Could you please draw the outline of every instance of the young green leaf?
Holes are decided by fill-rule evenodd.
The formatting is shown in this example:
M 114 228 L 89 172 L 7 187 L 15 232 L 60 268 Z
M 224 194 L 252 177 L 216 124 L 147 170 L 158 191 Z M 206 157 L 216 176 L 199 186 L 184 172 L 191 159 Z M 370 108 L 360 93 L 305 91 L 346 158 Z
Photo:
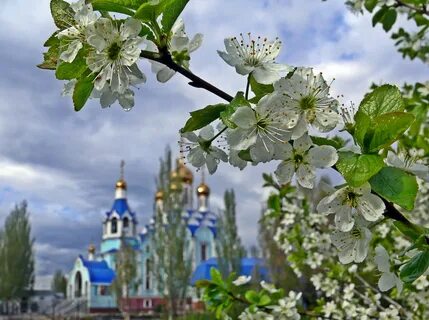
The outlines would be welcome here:
M 225 110 L 228 105 L 226 104 L 217 104 L 215 105 L 209 105 L 205 108 L 194 111 L 190 113 L 191 117 L 188 120 L 185 125 L 181 130 L 181 132 L 189 132 L 197 130 L 202 128 L 209 124 L 220 117 L 221 112 Z
M 329 145 L 337 149 L 344 147 L 345 141 L 341 139 L 343 138 L 337 136 L 333 138 L 327 138 L 323 137 L 311 136 L 311 139 L 314 144 L 319 145 Z
M 90 96 L 92 92 L 94 87 L 94 83 L 95 75 L 85 75 L 80 78 L 77 82 L 74 89 L 73 96 L 73 101 L 75 109 L 75 111 L 79 111 L 83 108 Z
M 245 292 L 245 296 L 246 300 L 252 304 L 258 304 L 260 300 L 259 293 L 254 290 L 249 290 Z
M 163 3 L 163 7 L 162 18 L 161 23 L 163 27 L 163 31 L 168 34 L 172 28 L 172 27 L 185 7 L 189 1 L 190 0 L 164 0 Z
M 404 109 L 404 103 L 399 89 L 395 86 L 390 85 L 386 84 L 376 88 L 370 93 L 365 96 L 361 103 L 359 107 L 359 111 L 362 112 L 371 118 L 374 118 L 385 113 L 403 111 Z
M 407 237 L 411 240 L 415 241 L 425 232 L 424 228 L 421 227 L 413 224 L 406 224 L 400 221 L 394 221 L 393 223 L 398 230 Z
M 220 286 L 223 286 L 223 281 L 222 276 L 218 269 L 217 269 L 213 267 L 210 270 L 211 281 L 216 284 Z
M 44 59 L 44 60 L 41 64 L 37 65 L 38 68 L 50 70 L 56 70 L 59 57 L 59 43 L 56 45 L 54 45 L 49 48 L 47 52 L 43 53 Z
M 137 10 L 135 13 L 134 18 L 142 20 L 140 21 L 146 22 L 157 25 L 157 19 L 160 14 L 160 9 L 161 5 L 159 3 L 157 4 L 153 4 L 149 2 L 145 3 L 143 3 Z
M 250 76 L 250 87 L 252 91 L 255 95 L 255 97 L 251 99 L 252 103 L 256 103 L 264 96 L 274 91 L 274 89 L 273 85 L 269 85 L 261 84 L 256 81 L 253 76 Z
M 397 16 L 397 12 L 395 9 L 391 8 L 392 9 L 387 10 L 385 14 L 383 15 L 381 23 L 382 23 L 383 27 L 383 29 L 387 32 L 391 29 L 393 25 L 396 21 Z
M 428 269 L 429 265 L 429 251 L 422 251 L 416 255 L 406 264 L 404 266 L 401 270 L 400 275 L 401 280 L 407 283 L 410 283 L 414 281 L 418 278 Z
M 383 5 L 374 15 L 372 21 L 373 28 L 377 23 L 378 23 L 382 21 L 383 17 L 387 11 L 388 9 L 389 8 L 385 5 Z
M 383 157 L 376 155 L 361 154 L 357 154 L 350 152 L 339 152 L 339 159 L 336 165 L 337 169 L 343 176 L 350 186 L 358 187 L 369 180 L 373 176 L 379 172 L 384 165 Z
M 415 176 L 404 171 L 398 168 L 390 167 L 385 167 L 370 179 L 371 188 L 384 198 L 398 205 L 407 210 L 411 210 L 414 208 L 414 204 L 418 189 L 417 181 Z
M 371 153 L 377 151 L 383 147 L 389 146 L 401 136 L 410 126 L 414 120 L 414 116 L 410 113 L 398 112 L 385 113 L 372 119 L 359 110 L 355 117 L 356 124 L 355 127 L 354 136 L 357 142 L 365 152 Z
M 134 16 L 135 11 L 131 10 L 132 9 L 137 9 L 143 2 L 143 1 L 109 0 L 92 0 L 91 3 L 93 7 L 94 10 L 121 13 L 130 16 Z
M 365 0 L 364 5 L 366 9 L 370 12 L 372 12 L 377 4 L 378 0 Z
M 70 63 L 66 62 L 60 63 L 57 68 L 55 74 L 57 79 L 62 80 L 70 80 L 79 78 L 87 69 L 86 58 L 85 60 L 86 55 L 86 51 L 83 47 L 77 55 L 74 61 Z
M 75 13 L 68 2 L 61 0 L 51 0 L 50 4 L 51 14 L 53 18 L 55 25 L 61 30 L 62 30 L 66 29 L 75 24 L 75 22 L 74 17 Z
M 250 106 L 250 104 L 244 97 L 244 93 L 240 91 L 237 94 L 224 111 L 221 112 L 220 117 L 223 122 L 227 127 L 232 128 L 236 128 L 236 124 L 231 121 L 231 117 L 237 109 L 238 108 L 244 106 Z

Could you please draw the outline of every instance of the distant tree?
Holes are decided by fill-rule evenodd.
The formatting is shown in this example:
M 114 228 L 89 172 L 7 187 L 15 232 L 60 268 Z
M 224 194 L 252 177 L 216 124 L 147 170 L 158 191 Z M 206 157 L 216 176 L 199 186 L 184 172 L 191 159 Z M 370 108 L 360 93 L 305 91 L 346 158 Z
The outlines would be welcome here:
M 236 209 L 235 194 L 233 189 L 229 190 L 226 190 L 224 194 L 224 204 L 225 208 L 219 217 L 217 227 L 223 232 L 219 232 L 216 243 L 216 247 L 219 267 L 224 277 L 235 271 L 238 274 L 240 270 L 240 263 L 242 257 L 246 256 L 246 251 L 242 245 L 241 240 L 237 232 L 236 217 Z
M 34 283 L 34 255 L 33 251 L 34 239 L 31 235 L 31 227 L 27 210 L 27 204 L 25 200 L 20 204 L 15 206 L 6 219 L 3 234 L 1 237 L 0 252 L 0 270 L 1 274 L 0 296 L 0 300 L 9 301 L 16 300 L 20 301 L 32 290 Z
M 123 314 L 125 319 L 129 319 L 129 313 L 126 307 L 127 303 L 126 301 L 129 296 L 133 288 L 138 285 L 137 279 L 137 263 L 135 251 L 133 248 L 122 239 L 121 243 L 121 247 L 117 253 L 116 262 L 116 276 L 112 284 L 113 290 L 117 299 L 117 304 L 120 310 Z
M 61 270 L 57 270 L 55 273 L 51 283 L 51 288 L 54 292 L 59 293 L 63 293 L 65 297 L 66 296 L 67 282 L 67 280 Z
M 155 230 L 152 240 L 152 246 L 154 249 L 154 260 L 155 266 L 154 271 L 159 292 L 163 294 L 168 303 L 167 305 L 168 317 L 172 319 L 177 317 L 179 304 L 186 299 L 192 270 L 192 253 L 187 235 L 187 224 L 182 220 L 183 202 L 181 195 L 181 182 L 171 179 L 172 163 L 171 152 L 168 148 L 164 158 L 160 160 L 160 168 L 158 182 L 158 188 L 163 191 L 164 195 L 162 208 L 158 208 L 155 219 Z

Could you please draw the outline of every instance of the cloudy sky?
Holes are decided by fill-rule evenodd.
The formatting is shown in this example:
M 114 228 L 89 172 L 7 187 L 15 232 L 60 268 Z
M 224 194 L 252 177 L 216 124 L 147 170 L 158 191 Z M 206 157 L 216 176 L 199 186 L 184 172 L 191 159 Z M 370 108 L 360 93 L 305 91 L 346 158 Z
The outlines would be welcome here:
M 90 103 L 79 113 L 74 112 L 70 98 L 60 97 L 63 84 L 56 80 L 52 72 L 39 70 L 35 66 L 42 60 L 43 42 L 55 30 L 49 12 L 49 0 L 3 0 L 0 12 L 0 75 L 0 225 L 15 203 L 24 199 L 28 200 L 36 246 L 36 268 L 39 286 L 47 282 L 50 274 L 57 269 L 68 271 L 77 255 L 86 252 L 87 245 L 92 241 L 99 243 L 103 213 L 110 208 L 121 159 L 126 161 L 126 177 L 129 187 L 129 201 L 143 226 L 150 217 L 155 186 L 154 181 L 159 158 L 167 144 L 177 153 L 178 130 L 187 119 L 187 112 L 221 100 L 209 93 L 187 86 L 187 80 L 177 75 L 164 86 L 156 82 L 146 61 L 142 61 L 141 66 L 150 80 L 136 93 L 136 107 L 130 112 L 125 112 L 117 105 L 103 111 L 97 103 Z M 203 46 L 192 55 L 191 70 L 231 94 L 244 88 L 246 82 L 218 57 L 216 50 L 222 49 L 224 37 L 246 32 L 270 38 L 280 37 L 284 45 L 278 61 L 296 66 L 313 66 L 328 79 L 335 77 L 333 88 L 334 94 L 344 94 L 344 102 L 353 101 L 358 104 L 371 82 L 397 83 L 423 81 L 427 76 L 427 67 L 418 62 L 404 61 L 396 51 L 392 42 L 380 27 L 372 28 L 370 16 L 355 16 L 347 11 L 342 1 L 334 0 L 323 2 L 316 0 L 192 0 L 183 15 L 190 35 L 200 32 L 205 36 Z M 238 204 L 238 222 L 240 234 L 247 245 L 254 245 L 257 234 L 257 223 L 264 195 L 261 174 L 274 168 L 270 165 L 249 168 L 243 171 L 223 165 L 208 181 L 212 189 L 211 205 L 215 208 L 222 207 L 222 193 L 227 187 L 236 189 Z

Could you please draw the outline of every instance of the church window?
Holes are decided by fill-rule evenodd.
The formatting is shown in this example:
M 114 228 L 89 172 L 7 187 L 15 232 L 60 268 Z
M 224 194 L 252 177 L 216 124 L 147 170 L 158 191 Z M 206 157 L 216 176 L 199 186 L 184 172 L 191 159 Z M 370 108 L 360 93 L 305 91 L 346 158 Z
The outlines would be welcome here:
M 124 228 L 128 228 L 129 226 L 129 220 L 126 216 L 123 220 L 123 226 Z
M 203 243 L 202 245 L 201 243 L 201 260 L 203 261 L 207 260 L 207 244 Z
M 117 233 L 117 219 L 115 218 L 114 217 L 111 221 L 111 233 L 113 234 Z
M 151 272 L 151 263 L 150 259 L 146 259 L 146 273 L 145 284 L 145 288 L 146 290 L 150 290 L 151 288 L 150 278 Z

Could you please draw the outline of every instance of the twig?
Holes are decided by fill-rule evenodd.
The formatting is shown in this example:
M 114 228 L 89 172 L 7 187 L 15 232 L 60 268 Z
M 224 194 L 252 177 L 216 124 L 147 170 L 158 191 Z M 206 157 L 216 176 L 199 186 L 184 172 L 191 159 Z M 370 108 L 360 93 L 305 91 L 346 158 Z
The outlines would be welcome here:
M 402 0 L 396 0 L 396 6 L 401 6 L 409 8 L 409 9 L 417 12 L 423 14 L 428 15 L 428 11 L 426 6 L 424 3 L 421 8 L 416 7 L 407 3 Z

